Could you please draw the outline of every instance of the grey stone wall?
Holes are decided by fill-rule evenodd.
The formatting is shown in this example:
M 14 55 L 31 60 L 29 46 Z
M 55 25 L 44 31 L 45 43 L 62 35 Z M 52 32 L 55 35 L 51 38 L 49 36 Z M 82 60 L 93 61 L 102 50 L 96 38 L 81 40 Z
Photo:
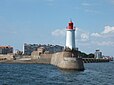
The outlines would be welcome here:
M 84 66 L 83 61 L 81 58 L 72 57 L 71 55 L 73 54 L 70 52 L 60 52 L 53 54 L 51 60 L 51 64 L 56 66 L 62 69 L 66 69 L 75 70 L 84 70 Z
M 0 59 L 12 60 L 13 60 L 13 56 L 15 55 L 12 54 L 9 54 L 5 55 L 0 55 Z

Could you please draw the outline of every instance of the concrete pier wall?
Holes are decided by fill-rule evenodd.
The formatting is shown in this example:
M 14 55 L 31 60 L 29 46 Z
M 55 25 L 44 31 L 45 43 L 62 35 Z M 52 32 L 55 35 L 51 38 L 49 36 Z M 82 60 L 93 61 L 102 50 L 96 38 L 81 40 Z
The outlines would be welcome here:
M 5 55 L 1 54 L 0 56 L 0 60 L 13 60 L 13 56 L 15 56 L 13 54 L 9 54 Z
M 56 66 L 62 69 L 76 70 L 84 70 L 83 60 L 80 58 L 71 57 L 68 55 L 71 55 L 71 52 L 60 52 L 53 54 L 51 60 L 51 64 Z M 68 58 L 68 56 L 69 56 L 69 57 Z
M 109 62 L 111 60 L 107 59 L 103 59 L 101 57 L 101 59 L 89 58 L 83 58 L 83 62 L 86 63 L 96 63 L 105 62 Z

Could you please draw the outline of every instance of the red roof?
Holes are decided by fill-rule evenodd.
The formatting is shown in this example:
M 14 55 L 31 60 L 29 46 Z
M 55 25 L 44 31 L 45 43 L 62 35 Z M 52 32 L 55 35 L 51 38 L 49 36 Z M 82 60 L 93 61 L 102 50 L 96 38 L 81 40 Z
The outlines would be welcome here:
M 14 47 L 8 46 L 0 46 L 0 48 L 12 48 Z

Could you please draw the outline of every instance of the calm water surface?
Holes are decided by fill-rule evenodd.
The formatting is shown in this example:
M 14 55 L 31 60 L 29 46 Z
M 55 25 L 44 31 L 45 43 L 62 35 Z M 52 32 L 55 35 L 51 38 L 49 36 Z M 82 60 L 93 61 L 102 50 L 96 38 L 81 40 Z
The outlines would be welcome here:
M 111 62 L 107 63 L 90 63 L 84 64 L 85 66 L 85 71 L 77 72 L 79 71 L 69 71 L 61 70 L 56 67 L 51 65 L 33 64 L 0 64 L 0 85 L 114 85 L 114 62 Z

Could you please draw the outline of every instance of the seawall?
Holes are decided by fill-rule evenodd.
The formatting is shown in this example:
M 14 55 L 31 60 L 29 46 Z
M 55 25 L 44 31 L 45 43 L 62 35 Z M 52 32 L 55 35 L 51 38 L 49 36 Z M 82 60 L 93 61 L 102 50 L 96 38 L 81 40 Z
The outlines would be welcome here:
M 111 60 L 107 59 L 104 59 L 100 58 L 102 59 L 90 58 L 83 58 L 83 62 L 86 63 L 96 63 L 105 62 L 109 62 Z
M 62 69 L 76 70 L 84 70 L 83 60 L 81 58 L 71 57 L 71 52 L 60 52 L 53 54 L 51 60 L 51 64 L 56 66 Z
M 0 63 L 35 63 L 39 64 L 37 63 L 44 64 L 52 64 L 58 66 L 62 66 L 63 63 L 63 65 L 67 63 L 65 62 L 69 62 L 70 64 L 70 62 L 73 64 L 71 65 L 76 65 L 74 64 L 72 62 L 73 62 L 77 63 L 75 61 L 79 62 L 77 61 L 81 59 L 82 61 L 83 59 L 83 63 L 95 63 L 108 62 L 111 60 L 107 59 L 102 59 L 88 58 L 84 58 L 80 59 L 82 58 L 78 58 L 68 57 L 72 55 L 70 52 L 57 52 L 59 53 L 49 54 L 41 54 L 40 56 L 36 55 L 37 56 L 33 55 L 35 56 L 28 56 L 24 57 L 26 56 L 20 56 L 22 57 L 18 59 L 18 57 L 15 61 L 13 58 L 13 55 L 0 55 Z

